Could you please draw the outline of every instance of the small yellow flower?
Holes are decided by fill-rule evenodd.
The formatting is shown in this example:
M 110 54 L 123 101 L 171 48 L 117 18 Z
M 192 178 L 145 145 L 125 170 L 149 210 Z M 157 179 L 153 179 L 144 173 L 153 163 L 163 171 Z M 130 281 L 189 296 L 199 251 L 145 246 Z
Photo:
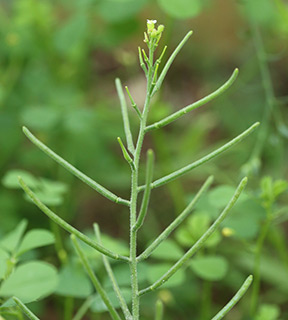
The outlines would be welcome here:
M 235 230 L 234 230 L 231 228 L 226 227 L 222 229 L 222 235 L 225 237 L 230 237 L 235 234 Z

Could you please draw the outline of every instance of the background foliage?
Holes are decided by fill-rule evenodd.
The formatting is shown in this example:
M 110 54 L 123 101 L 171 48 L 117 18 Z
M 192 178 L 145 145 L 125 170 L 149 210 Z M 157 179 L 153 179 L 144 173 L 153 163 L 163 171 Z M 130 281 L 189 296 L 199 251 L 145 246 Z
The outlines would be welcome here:
M 71 248 L 66 236 L 40 214 L 39 210 L 25 200 L 17 182 L 19 172 L 45 204 L 57 209 L 61 216 L 79 228 L 88 232 L 93 222 L 97 222 L 105 233 L 107 245 L 124 255 L 127 250 L 127 212 L 99 196 L 58 166 L 27 141 L 21 131 L 21 126 L 25 125 L 46 144 L 83 171 L 121 196 L 127 195 L 130 181 L 127 166 L 123 160 L 115 138 L 124 135 L 114 81 L 116 76 L 128 85 L 139 106 L 143 103 L 145 88 L 144 77 L 138 65 L 137 47 L 142 44 L 146 18 L 156 19 L 166 27 L 161 45 L 167 43 L 170 53 L 189 28 L 195 31 L 190 42 L 185 47 L 168 74 L 164 88 L 154 101 L 150 121 L 156 120 L 204 96 L 226 81 L 236 66 L 240 68 L 240 74 L 235 84 L 221 97 L 177 122 L 150 135 L 144 148 L 153 147 L 156 152 L 156 176 L 161 176 L 196 159 L 235 136 L 256 121 L 261 120 L 261 126 L 255 134 L 227 153 L 198 169 L 182 179 L 156 191 L 151 198 L 153 211 L 149 212 L 146 226 L 140 233 L 142 241 L 139 250 L 143 249 L 183 208 L 209 174 L 215 175 L 214 188 L 203 198 L 186 224 L 181 227 L 171 240 L 154 252 L 152 262 L 141 271 L 143 283 L 151 283 L 171 265 L 207 228 L 232 195 L 236 183 L 244 173 L 250 176 L 249 187 L 220 232 L 210 239 L 205 249 L 193 259 L 187 269 L 178 273 L 164 289 L 143 299 L 147 319 L 152 317 L 151 302 L 158 296 L 165 303 L 166 319 L 191 319 L 191 309 L 197 319 L 206 320 L 225 303 L 249 273 L 258 272 L 261 277 L 260 290 L 252 289 L 227 319 L 257 319 L 274 320 L 288 318 L 287 299 L 288 286 L 287 217 L 287 105 L 288 61 L 287 48 L 288 26 L 288 3 L 283 0 L 226 1 L 222 0 L 69 0 L 0 0 L 0 172 L 2 184 L 0 190 L 0 223 L 1 248 L 9 248 L 10 258 L 0 250 L 0 261 L 17 256 L 15 271 L 9 285 L 1 286 L 0 295 L 2 299 L 9 297 L 6 287 L 17 289 L 17 277 L 29 263 L 39 263 L 52 279 L 59 277 L 54 286 L 46 288 L 39 296 L 55 293 L 47 300 L 34 306 L 42 319 L 68 319 L 71 311 L 82 303 L 83 297 L 94 293 Z M 34 237 L 45 240 L 45 251 L 29 246 L 29 231 L 24 235 L 24 218 L 29 220 L 29 229 L 42 228 Z M 95 312 L 106 310 L 96 293 L 91 304 L 90 319 L 106 319 L 106 313 L 97 318 Z M 115 265 L 116 273 L 123 286 L 129 286 L 127 271 L 122 265 Z M 99 254 L 90 252 L 96 267 L 106 282 Z M 19 231 L 17 244 L 7 242 L 10 230 Z M 54 242 L 43 228 L 52 230 L 56 238 L 56 252 L 50 244 Z M 250 302 L 256 310 L 251 318 Z M 9 268 L 0 270 L 3 277 Z M 60 270 L 57 276 L 53 264 Z M 64 315 L 60 306 L 64 300 Z M 131 118 L 137 121 L 132 109 Z M 20 255 L 23 246 L 28 249 Z

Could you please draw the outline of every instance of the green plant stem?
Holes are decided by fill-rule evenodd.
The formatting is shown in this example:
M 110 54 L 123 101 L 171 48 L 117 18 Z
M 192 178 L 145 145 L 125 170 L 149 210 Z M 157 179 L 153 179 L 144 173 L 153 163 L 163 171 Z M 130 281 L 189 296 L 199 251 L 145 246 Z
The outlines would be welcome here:
M 200 159 L 180 169 L 153 182 L 151 187 L 152 189 L 164 185 L 173 180 L 185 174 L 195 168 L 203 164 L 217 156 L 228 149 L 241 141 L 254 131 L 259 125 L 261 123 L 257 122 L 250 127 L 242 133 L 221 147 L 212 152 Z M 146 186 L 141 186 L 137 189 L 140 191 L 143 190 Z
M 272 112 L 275 111 L 275 101 L 276 101 L 271 77 L 264 47 L 262 39 L 257 22 L 251 20 L 251 28 L 257 57 L 261 75 L 262 84 L 264 91 L 265 95 L 266 103 L 263 114 L 261 124 L 262 122 L 262 127 L 257 136 L 255 145 L 253 150 L 251 154 L 251 160 L 260 156 L 265 145 L 269 128 L 269 123 L 271 116 Z
M 110 191 L 105 188 L 83 173 L 81 172 L 65 160 L 50 149 L 44 144 L 40 141 L 25 127 L 23 127 L 23 131 L 29 140 L 33 143 L 41 150 L 51 158 L 63 167 L 68 171 L 81 180 L 93 189 L 95 190 L 103 196 L 112 201 L 118 203 L 128 206 L 130 205 L 129 201 L 121 198 L 117 196 Z
M 152 253 L 160 244 L 162 242 L 171 234 L 171 232 L 177 228 L 191 212 L 194 208 L 196 204 L 205 191 L 206 192 L 212 183 L 213 181 L 213 176 L 210 176 L 205 182 L 193 199 L 177 218 L 165 229 L 141 255 L 137 258 L 138 262 L 148 258 Z
M 62 228 L 72 234 L 73 234 L 87 244 L 98 251 L 116 260 L 119 260 L 129 262 L 129 258 L 124 256 L 122 256 L 112 252 L 109 250 L 103 247 L 76 229 L 58 216 L 42 203 L 40 200 L 25 183 L 19 176 L 19 182 L 22 188 L 36 206 L 53 221 L 57 224 Z
M 126 91 L 131 102 L 131 105 L 134 110 L 135 110 L 140 120 L 142 117 L 142 116 L 141 112 L 135 102 L 128 88 L 128 86 L 125 86 Z
M 51 219 L 50 222 L 50 227 L 54 235 L 55 239 L 55 247 L 59 261 L 62 263 L 60 264 L 65 264 L 67 261 L 67 254 L 65 250 L 61 235 L 59 225 L 58 225 L 54 222 Z
M 68 296 L 64 298 L 64 315 L 63 319 L 66 320 L 71 320 L 73 315 L 74 305 L 74 298 L 69 296 Z
M 273 219 L 271 212 L 267 212 L 267 217 L 261 229 L 260 234 L 257 240 L 256 247 L 253 275 L 254 275 L 254 280 L 252 288 L 251 301 L 250 314 L 253 318 L 255 315 L 257 311 L 259 295 L 260 290 L 261 276 L 260 272 L 261 258 L 263 246 L 265 240 L 269 230 L 271 223 Z
M 107 294 L 101 285 L 98 279 L 94 273 L 89 263 L 87 258 L 80 247 L 75 235 L 71 235 L 71 239 L 75 249 L 83 265 L 95 288 L 101 297 L 109 312 L 113 320 L 121 320 L 121 318 L 113 306 Z
M 118 285 L 117 281 L 115 277 L 112 269 L 108 259 L 105 255 L 102 254 L 102 257 L 104 265 L 109 277 L 113 287 L 115 293 L 118 299 L 126 320 L 132 320 L 132 316 L 129 310 L 125 300 Z M 98 243 L 102 245 L 100 230 L 98 224 L 94 224 L 94 229 Z
M 202 284 L 202 292 L 201 296 L 202 300 L 201 305 L 201 314 L 200 318 L 201 320 L 205 320 L 209 318 L 210 311 L 211 307 L 211 300 L 212 286 L 212 282 L 210 281 L 204 280 Z
M 189 31 L 186 35 L 173 52 L 165 65 L 156 83 L 152 92 L 151 97 L 159 90 L 166 75 L 169 69 L 177 55 L 184 45 L 188 40 L 191 36 L 193 32 L 191 31 Z
M 209 102 L 224 93 L 233 84 L 237 77 L 239 72 L 240 71 L 236 68 L 230 78 L 222 86 L 212 93 L 205 97 L 197 101 L 196 102 L 185 107 L 158 122 L 157 122 L 146 127 L 145 131 L 148 132 L 165 126 L 178 119 L 187 113 Z
M 139 292 L 139 296 L 152 291 L 158 288 L 162 285 L 182 267 L 204 244 L 207 239 L 218 229 L 221 223 L 226 217 L 238 199 L 243 190 L 247 183 L 247 177 L 242 179 L 233 196 L 229 202 L 220 215 L 210 227 L 201 237 L 173 266 L 159 279 L 150 286 L 144 289 Z
M 91 296 L 87 298 L 78 310 L 75 316 L 74 316 L 72 320 L 81 320 L 87 312 L 89 309 L 93 301 L 93 296 L 92 298 Z
M 147 88 L 146 97 L 143 110 L 137 142 L 136 147 L 134 158 L 134 166 L 135 170 L 132 173 L 131 187 L 130 210 L 130 266 L 131 278 L 132 300 L 132 314 L 133 320 L 139 320 L 139 305 L 138 284 L 137 261 L 137 229 L 133 228 L 137 220 L 137 209 L 138 187 L 139 164 L 141 152 L 145 134 L 145 130 L 149 109 L 151 96 L 153 72 L 153 50 L 151 45 L 149 48 L 149 57 L 147 81 Z
M 117 78 L 115 81 L 116 87 L 120 102 L 122 115 L 124 127 L 125 134 L 127 141 L 128 150 L 133 154 L 134 154 L 135 150 L 130 127 L 129 119 L 127 106 L 122 86 L 120 79 Z
M 150 148 L 147 153 L 147 161 L 146 182 L 146 186 L 143 197 L 141 206 L 137 220 L 133 228 L 137 230 L 142 226 L 146 215 L 151 191 L 151 184 L 153 176 L 154 164 L 154 153 Z
M 214 316 L 211 320 L 219 320 L 223 318 L 238 302 L 243 296 L 246 292 L 251 284 L 253 280 L 253 276 L 251 274 L 245 281 L 244 283 L 238 291 L 234 296 L 221 311 Z
M 271 226 L 269 231 L 270 239 L 271 242 L 274 246 L 277 251 L 280 258 L 287 271 L 288 271 L 288 253 L 286 241 L 286 237 L 281 228 L 280 230 L 280 226 L 276 226 L 274 225 L 272 226 Z
M 13 297 L 14 302 L 15 302 L 22 312 L 31 320 L 41 320 L 36 316 L 23 304 L 21 300 L 16 297 Z
M 155 320 L 162 320 L 163 318 L 163 304 L 161 300 L 158 300 L 156 301 Z
M 123 154 L 124 159 L 125 159 L 130 166 L 132 170 L 135 170 L 133 161 L 126 149 L 120 137 L 117 138 L 117 139 Z

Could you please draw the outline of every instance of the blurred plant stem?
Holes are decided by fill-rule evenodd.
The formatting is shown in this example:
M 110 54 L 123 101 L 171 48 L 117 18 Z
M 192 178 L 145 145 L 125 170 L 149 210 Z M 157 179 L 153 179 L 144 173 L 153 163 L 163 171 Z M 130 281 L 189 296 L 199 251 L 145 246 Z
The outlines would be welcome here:
M 253 319 L 256 315 L 258 306 L 259 297 L 261 281 L 261 269 L 260 271 L 261 263 L 261 259 L 263 248 L 264 243 L 266 238 L 268 234 L 269 229 L 273 220 L 273 216 L 272 212 L 271 207 L 266 209 L 266 218 L 260 230 L 259 236 L 257 240 L 255 253 L 254 264 L 254 268 L 253 275 L 254 279 L 252 287 L 251 303 L 250 308 L 250 314 Z
M 212 282 L 210 281 L 204 280 L 202 286 L 202 292 L 201 311 L 200 320 L 205 320 L 210 319 L 211 309 L 211 303 L 212 295 L 211 297 L 212 291 Z

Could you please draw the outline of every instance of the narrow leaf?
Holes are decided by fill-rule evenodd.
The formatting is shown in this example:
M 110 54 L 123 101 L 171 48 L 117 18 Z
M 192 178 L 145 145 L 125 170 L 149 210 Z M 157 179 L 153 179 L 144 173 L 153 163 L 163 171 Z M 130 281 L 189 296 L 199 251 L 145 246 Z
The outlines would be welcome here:
M 253 280 L 253 276 L 251 274 L 245 281 L 244 283 L 239 290 L 234 296 L 223 309 L 212 318 L 212 320 L 219 320 L 223 318 L 238 302 L 243 296 L 246 292 L 250 286 Z
M 151 96 L 152 96 L 159 90 L 166 75 L 171 65 L 179 52 L 190 37 L 191 36 L 193 32 L 191 31 L 190 30 L 179 44 L 171 55 L 163 69 L 160 75 L 152 92 Z
M 111 317 L 115 320 L 121 320 L 121 319 L 117 312 L 114 308 L 107 294 L 101 285 L 98 279 L 94 273 L 89 263 L 87 258 L 81 249 L 75 235 L 71 235 L 71 239 L 75 249 L 81 261 L 95 288 L 101 297 L 103 301 L 107 307 L 110 313 Z
M 120 102 L 122 115 L 124 127 L 124 129 L 126 137 L 128 149 L 133 155 L 135 151 L 135 148 L 133 142 L 132 135 L 130 127 L 129 118 L 128 113 L 127 106 L 121 82 L 119 78 L 118 77 L 115 81 L 117 91 Z
M 32 190 L 28 188 L 24 181 L 20 178 L 19 177 L 19 182 L 22 188 L 29 197 L 37 207 L 53 221 L 57 224 L 62 228 L 72 234 L 73 234 L 90 246 L 102 253 L 116 260 L 129 261 L 129 258 L 116 254 L 108 250 L 97 243 L 76 229 L 58 216 L 42 203 L 32 191 Z
M 159 179 L 158 179 L 152 183 L 152 189 L 164 185 L 173 180 L 185 174 L 195 168 L 207 162 L 220 154 L 241 141 L 254 131 L 259 125 L 261 123 L 257 122 L 252 125 L 252 126 L 236 137 L 221 147 L 212 152 L 200 159 L 174 172 Z M 143 190 L 146 186 L 141 186 L 140 185 L 139 190 Z
M 139 292 L 139 296 L 149 292 L 156 289 L 162 285 L 172 277 L 194 254 L 202 248 L 205 242 L 219 227 L 221 223 L 226 217 L 231 210 L 234 205 L 242 192 L 247 183 L 247 177 L 245 177 L 240 183 L 233 196 L 230 201 L 220 215 L 210 227 L 194 245 L 186 252 L 184 256 L 177 261 L 162 277 L 150 286 L 144 289 Z
M 133 228 L 134 230 L 138 230 L 142 225 L 144 221 L 147 211 L 151 190 L 151 184 L 153 176 L 154 164 L 154 154 L 153 150 L 149 149 L 147 153 L 147 160 L 146 181 L 146 185 L 140 210 L 136 223 Z
M 132 320 L 132 316 L 129 310 L 124 297 L 120 289 L 112 269 L 108 259 L 105 255 L 102 255 L 104 265 L 109 277 L 116 295 L 120 304 L 122 310 L 125 316 L 125 319 Z M 93 224 L 97 240 L 100 245 L 102 245 L 100 230 L 98 224 Z
M 123 154 L 124 158 L 128 163 L 133 171 L 134 169 L 135 171 L 135 166 L 132 159 L 126 149 L 120 137 L 117 137 L 117 140 L 119 144 Z
M 62 166 L 71 173 L 78 178 L 95 190 L 102 195 L 112 201 L 116 203 L 125 204 L 123 205 L 129 206 L 129 201 L 118 197 L 110 191 L 105 188 L 83 173 L 81 172 L 65 160 L 50 149 L 44 144 L 40 141 L 25 127 L 23 127 L 23 131 L 29 140 L 33 143 L 41 150 L 55 161 Z
M 138 258 L 138 262 L 143 260 L 149 257 L 152 252 L 159 246 L 161 242 L 165 240 L 171 233 L 174 230 L 178 227 L 191 212 L 194 208 L 199 199 L 203 194 L 209 188 L 213 181 L 213 176 L 210 176 L 205 182 L 201 188 L 192 200 L 188 205 L 182 212 L 153 242 Z
M 233 84 L 236 79 L 239 72 L 240 71 L 236 68 L 230 78 L 222 86 L 212 93 L 205 97 L 199 100 L 194 103 L 187 106 L 183 108 L 169 116 L 165 118 L 160 121 L 146 127 L 145 132 L 149 132 L 149 131 L 163 127 L 167 125 L 176 120 L 182 116 L 195 109 L 209 102 L 222 94 Z

